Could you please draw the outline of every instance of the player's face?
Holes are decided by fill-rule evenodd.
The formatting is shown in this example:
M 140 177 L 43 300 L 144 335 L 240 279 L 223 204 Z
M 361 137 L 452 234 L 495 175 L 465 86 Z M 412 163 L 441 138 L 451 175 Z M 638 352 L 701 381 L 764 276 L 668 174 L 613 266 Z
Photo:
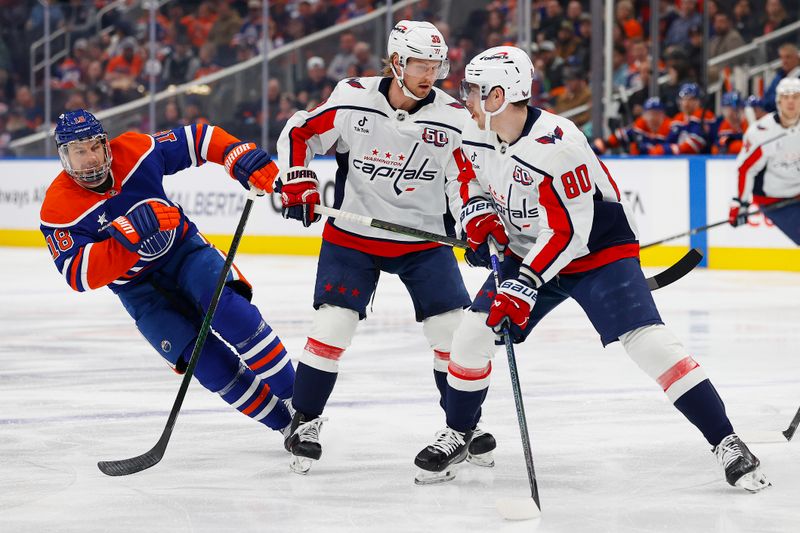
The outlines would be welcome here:
M 699 99 L 692 97 L 687 97 L 679 99 L 679 105 L 681 112 L 690 115 L 698 109 L 699 105 Z
M 481 108 L 481 93 L 479 85 L 462 82 L 461 89 L 461 97 L 464 102 L 467 109 L 470 113 L 472 118 L 482 130 L 485 126 L 485 114 Z
M 415 58 L 409 58 L 404 71 L 403 81 L 409 91 L 419 98 L 423 98 L 427 97 L 439 75 L 442 65 L 441 61 L 417 59 Z
M 800 117 L 800 93 L 793 93 L 791 94 L 786 94 L 780 95 L 777 104 L 782 120 L 791 123 L 797 122 Z
M 657 131 L 660 125 L 663 121 L 664 116 L 664 112 L 662 111 L 651 109 L 643 113 L 643 117 L 648 127 L 652 131 Z
M 90 139 L 88 140 L 71 142 L 66 146 L 69 163 L 73 171 L 80 175 L 90 175 L 99 168 L 106 162 L 106 148 L 104 143 L 99 139 Z M 102 184 L 104 180 L 100 179 L 95 182 L 79 181 L 80 185 L 89 188 L 93 188 Z

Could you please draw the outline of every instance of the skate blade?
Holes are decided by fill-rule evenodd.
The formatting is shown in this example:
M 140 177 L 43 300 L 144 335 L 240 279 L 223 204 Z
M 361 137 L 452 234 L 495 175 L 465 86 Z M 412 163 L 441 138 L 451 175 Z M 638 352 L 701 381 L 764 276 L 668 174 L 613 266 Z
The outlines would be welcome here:
M 496 506 L 499 513 L 504 520 L 529 520 L 541 517 L 541 511 L 535 502 L 532 498 L 505 498 L 496 500 Z
M 743 489 L 748 492 L 755 493 L 771 486 L 771 483 L 767 481 L 767 480 L 763 473 L 757 469 L 744 475 L 735 483 L 736 486 Z
M 468 454 L 466 460 L 470 463 L 476 466 L 488 468 L 493 467 L 495 464 L 492 452 L 487 452 L 483 454 L 472 455 L 474 454 Z
M 289 465 L 291 471 L 297 474 L 302 475 L 306 475 L 309 471 L 314 461 L 311 459 L 306 457 L 296 456 L 293 455 L 291 461 Z
M 417 474 L 414 480 L 415 484 L 420 485 L 429 485 L 443 483 L 453 480 L 455 477 L 455 472 L 453 468 L 449 468 L 441 472 L 432 472 L 420 469 Z

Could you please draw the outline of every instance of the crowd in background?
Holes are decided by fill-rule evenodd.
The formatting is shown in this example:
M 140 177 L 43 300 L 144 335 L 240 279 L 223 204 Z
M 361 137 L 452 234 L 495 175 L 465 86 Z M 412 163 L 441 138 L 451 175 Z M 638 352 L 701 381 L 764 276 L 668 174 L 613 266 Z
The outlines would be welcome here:
M 660 58 L 654 59 L 649 51 L 650 0 L 616 0 L 613 39 L 613 85 L 629 94 L 621 119 L 632 124 L 643 114 L 652 75 L 667 74 L 670 81 L 660 88 L 660 105 L 667 118 L 680 114 L 680 87 L 702 80 L 702 8 L 708 9 L 711 22 L 709 51 L 712 58 L 798 20 L 798 3 L 785 0 L 698 0 L 661 0 L 660 5 Z M 51 67 L 54 116 L 66 109 L 85 108 L 95 112 L 139 98 L 148 91 L 148 14 L 139 0 L 125 0 L 123 7 L 96 15 L 111 0 L 67 0 L 50 5 L 51 29 L 64 28 L 70 35 L 69 54 Z M 261 0 L 170 0 L 159 9 L 156 24 L 158 71 L 157 90 L 187 82 L 259 55 L 263 36 Z M 536 71 L 531 103 L 558 113 L 592 102 L 589 75 L 592 23 L 588 0 L 533 0 L 531 25 L 534 42 L 530 50 Z M 0 156 L 13 154 L 7 148 L 9 141 L 35 132 L 44 121 L 40 75 L 35 93 L 30 89 L 30 44 L 44 33 L 43 7 L 39 1 L 0 0 Z M 303 65 L 293 71 L 290 87 L 276 75 L 267 86 L 270 131 L 277 135 L 286 119 L 299 108 L 310 108 L 328 96 L 338 79 L 379 74 L 384 50 L 376 50 L 359 31 L 345 31 L 338 36 L 338 48 L 304 52 Z M 455 96 L 466 62 L 484 48 L 517 42 L 516 0 L 495 0 L 471 12 L 456 28 L 440 18 L 436 2 L 425 0 L 398 15 L 432 20 L 443 33 L 450 48 L 451 75 L 440 86 Z M 372 11 L 383 2 L 372 0 L 271 0 L 268 25 L 271 49 L 277 47 Z M 168 101 L 160 109 L 160 128 L 203 120 L 208 112 L 202 97 Z M 227 125 L 242 136 L 260 136 L 260 100 L 238 103 Z M 798 39 L 795 33 L 770 45 L 769 58 L 783 61 L 778 75 L 798 75 L 797 48 L 781 46 Z M 570 117 L 591 136 L 589 110 Z M 722 71 L 709 70 L 709 82 L 720 78 Z M 774 99 L 766 89 L 764 104 L 769 110 Z M 708 154 L 713 142 L 701 150 Z

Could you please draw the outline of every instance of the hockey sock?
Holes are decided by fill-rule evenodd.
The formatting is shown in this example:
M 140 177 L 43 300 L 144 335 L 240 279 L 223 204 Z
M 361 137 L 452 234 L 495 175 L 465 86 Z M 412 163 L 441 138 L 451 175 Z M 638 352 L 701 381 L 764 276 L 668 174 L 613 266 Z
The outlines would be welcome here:
M 447 371 L 440 371 L 433 369 L 434 377 L 436 385 L 440 395 L 440 399 L 439 403 L 442 408 L 446 412 L 447 384 Z
M 728 435 L 734 432 L 732 425 L 726 414 L 724 404 L 710 380 L 705 379 L 678 398 L 674 403 L 675 407 L 694 425 L 700 430 L 711 445 L 716 446 Z
M 226 402 L 247 416 L 275 430 L 280 430 L 292 422 L 286 407 L 271 391 L 269 385 L 258 378 L 252 370 L 242 363 L 238 356 L 216 338 L 209 336 L 197 364 L 195 376 L 205 388 L 220 395 Z M 192 345 L 183 356 L 186 361 L 190 357 Z
M 300 412 L 311 417 L 317 417 L 321 415 L 333 389 L 338 375 L 338 372 L 328 372 L 316 369 L 300 361 L 297 368 L 292 405 Z
M 289 357 L 281 341 L 272 329 L 263 319 L 258 309 L 243 297 L 231 289 L 226 287 L 221 298 L 212 324 L 214 329 L 228 342 L 234 346 L 250 369 L 270 386 L 271 390 L 280 398 L 291 398 L 294 379 L 294 370 Z
M 472 391 L 460 391 L 448 385 L 446 396 L 446 416 L 447 426 L 457 431 L 464 432 L 473 429 L 477 424 L 481 415 L 481 406 L 487 394 L 488 388 Z

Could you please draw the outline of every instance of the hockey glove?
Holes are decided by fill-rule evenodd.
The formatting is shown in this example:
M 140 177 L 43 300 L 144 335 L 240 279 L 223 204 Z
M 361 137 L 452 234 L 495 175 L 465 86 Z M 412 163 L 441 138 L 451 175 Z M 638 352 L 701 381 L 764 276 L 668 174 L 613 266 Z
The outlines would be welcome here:
M 464 258 L 468 265 L 472 267 L 478 267 L 491 268 L 490 252 L 487 243 L 482 243 L 475 251 L 470 248 L 466 250 Z
M 245 189 L 249 190 L 251 185 L 267 193 L 273 192 L 273 184 L 279 172 L 277 166 L 266 152 L 258 147 L 253 143 L 236 143 L 227 147 L 223 162 L 226 171 L 235 179 L 240 182 Z
M 486 323 L 496 333 L 502 333 L 503 329 L 513 323 L 523 330 L 527 327 L 531 312 L 537 297 L 537 290 L 518 280 L 507 280 L 501 283 L 491 307 Z
M 127 249 L 133 252 L 138 252 L 143 242 L 152 236 L 162 231 L 168 231 L 174 229 L 179 225 L 181 216 L 180 211 L 177 207 L 168 206 L 156 201 L 149 201 L 138 206 L 127 214 L 114 219 L 108 229 L 109 233 Z
M 472 251 L 477 251 L 480 246 L 486 243 L 489 236 L 493 238 L 500 253 L 504 250 L 509 241 L 502 224 L 491 202 L 481 198 L 476 198 L 467 202 L 461 210 L 461 224 L 467 235 L 467 241 Z
M 730 207 L 728 223 L 735 228 L 748 222 L 748 212 L 750 203 L 734 197 Z
M 321 219 L 321 215 L 315 213 L 314 206 L 320 203 L 320 197 L 318 189 L 319 183 L 313 170 L 303 167 L 292 167 L 286 173 L 285 177 L 281 180 L 280 189 L 283 218 L 300 220 L 306 228 Z

